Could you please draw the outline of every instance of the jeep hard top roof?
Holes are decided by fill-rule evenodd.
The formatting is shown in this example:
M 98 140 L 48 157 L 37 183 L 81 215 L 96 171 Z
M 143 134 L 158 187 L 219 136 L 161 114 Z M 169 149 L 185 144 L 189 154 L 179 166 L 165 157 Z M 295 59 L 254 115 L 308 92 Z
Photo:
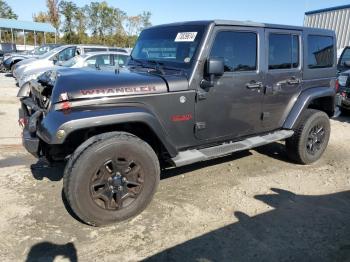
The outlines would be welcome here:
M 288 25 L 272 24 L 255 22 L 251 21 L 245 21 L 227 20 L 223 20 L 217 19 L 219 20 L 207 20 L 193 21 L 179 22 L 159 25 L 153 26 L 149 28 L 154 28 L 167 26 L 171 26 L 194 25 L 202 25 L 207 26 L 211 24 L 214 24 L 218 26 L 238 26 L 253 27 L 270 28 L 275 29 L 296 30 L 302 31 L 307 30 L 312 30 L 313 32 L 317 32 L 317 31 L 323 34 L 327 34 L 334 35 L 334 31 L 326 29 L 313 28 L 309 27 L 294 26 Z

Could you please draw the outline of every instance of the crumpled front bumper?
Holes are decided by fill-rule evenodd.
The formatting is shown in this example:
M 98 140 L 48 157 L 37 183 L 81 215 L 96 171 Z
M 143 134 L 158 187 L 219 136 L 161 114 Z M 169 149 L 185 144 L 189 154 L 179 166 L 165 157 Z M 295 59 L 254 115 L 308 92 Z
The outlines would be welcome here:
M 38 158 L 39 158 L 39 146 L 40 142 L 38 137 L 33 137 L 27 129 L 23 129 L 22 138 L 22 143 L 26 150 L 35 157 Z
M 25 149 L 36 158 L 39 158 L 40 154 L 40 140 L 36 134 L 37 122 L 41 114 L 41 112 L 37 111 L 37 112 L 30 116 L 29 117 L 23 105 L 22 106 L 22 107 L 19 111 L 19 119 L 18 121 L 20 125 L 23 129 L 22 134 L 22 143 Z

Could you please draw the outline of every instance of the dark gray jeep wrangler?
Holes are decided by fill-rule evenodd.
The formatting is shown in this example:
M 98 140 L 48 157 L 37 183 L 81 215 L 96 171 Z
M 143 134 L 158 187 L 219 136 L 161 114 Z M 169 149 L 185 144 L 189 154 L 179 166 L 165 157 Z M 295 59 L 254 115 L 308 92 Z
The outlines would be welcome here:
M 64 193 L 74 212 L 84 221 L 92 225 L 101 225 L 126 219 L 139 214 L 150 202 L 159 182 L 161 168 L 181 166 L 222 156 L 281 140 L 286 140 L 286 149 L 293 162 L 301 164 L 309 164 L 318 160 L 326 149 L 330 134 L 329 116 L 333 116 L 336 73 L 336 39 L 333 31 L 278 25 L 218 20 L 178 23 L 152 27 L 142 32 L 133 50 L 127 70 L 118 70 L 114 73 L 108 72 L 94 72 L 70 69 L 47 72 L 31 83 L 29 90 L 20 90 L 22 109 L 20 121 L 24 128 L 23 143 L 28 151 L 38 157 L 45 157 L 50 161 L 68 160 L 64 173 Z

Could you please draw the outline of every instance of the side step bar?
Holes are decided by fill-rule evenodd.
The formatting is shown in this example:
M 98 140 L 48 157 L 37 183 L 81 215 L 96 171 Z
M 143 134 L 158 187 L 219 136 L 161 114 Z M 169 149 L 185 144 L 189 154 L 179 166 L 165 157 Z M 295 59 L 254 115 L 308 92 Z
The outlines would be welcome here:
M 266 135 L 248 138 L 242 141 L 225 143 L 221 145 L 211 147 L 202 149 L 196 149 L 188 150 L 180 152 L 177 156 L 172 159 L 176 167 L 187 165 L 197 162 L 204 161 L 224 156 L 234 152 L 246 150 L 267 144 L 278 141 L 283 140 L 290 137 L 295 133 L 291 130 L 280 130 Z

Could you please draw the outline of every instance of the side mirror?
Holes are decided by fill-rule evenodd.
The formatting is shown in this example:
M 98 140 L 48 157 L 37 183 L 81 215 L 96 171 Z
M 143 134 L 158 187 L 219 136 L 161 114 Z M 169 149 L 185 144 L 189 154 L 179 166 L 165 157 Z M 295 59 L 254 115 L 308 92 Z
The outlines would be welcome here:
M 206 74 L 210 76 L 212 75 L 216 76 L 220 76 L 224 74 L 224 59 L 222 58 L 209 58 L 207 61 L 206 70 Z
M 59 56 L 55 55 L 52 60 L 54 65 L 56 65 L 56 64 L 58 61 L 58 57 Z
M 210 58 L 206 61 L 205 70 L 205 75 L 209 76 L 209 80 L 205 79 L 202 80 L 200 84 L 201 87 L 204 88 L 209 88 L 214 86 L 214 80 L 215 76 L 222 76 L 224 73 L 224 59 L 222 58 Z
M 344 65 L 347 67 L 350 67 L 350 61 L 348 60 L 346 61 L 344 61 Z

